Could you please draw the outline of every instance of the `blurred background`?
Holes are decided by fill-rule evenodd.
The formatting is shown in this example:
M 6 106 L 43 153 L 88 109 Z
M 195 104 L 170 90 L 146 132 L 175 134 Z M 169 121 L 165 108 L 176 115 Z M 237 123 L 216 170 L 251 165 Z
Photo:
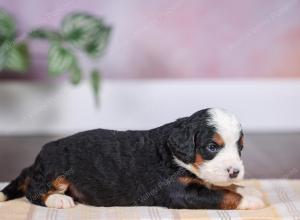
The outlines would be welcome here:
M 22 167 L 29 166 L 43 144 L 51 140 L 81 131 L 100 127 L 119 130 L 136 129 L 149 129 L 188 115 L 206 107 L 221 107 L 234 112 L 240 120 L 246 133 L 246 143 L 244 157 L 248 178 L 300 178 L 300 116 L 300 0 L 230 0 L 225 2 L 204 0 L 131 0 L 127 1 L 89 0 L 44 1 L 32 0 L 1 0 L 0 33 L 0 181 L 7 181 L 16 176 Z

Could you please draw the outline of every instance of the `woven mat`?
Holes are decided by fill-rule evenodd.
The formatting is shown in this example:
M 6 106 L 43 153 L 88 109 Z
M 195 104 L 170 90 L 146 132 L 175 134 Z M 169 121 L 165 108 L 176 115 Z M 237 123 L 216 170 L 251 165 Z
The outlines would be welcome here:
M 172 219 L 176 220 L 211 219 L 222 219 L 226 220 L 233 219 L 287 219 L 300 220 L 300 180 L 281 180 L 248 180 L 241 183 L 241 185 L 251 185 L 263 191 L 265 201 L 268 205 L 266 208 L 258 210 L 247 210 L 243 211 L 231 210 L 227 211 L 219 210 L 179 210 L 156 207 L 114 207 L 110 208 L 98 207 L 93 207 L 81 205 L 77 205 L 75 208 L 62 210 L 60 209 L 52 209 L 36 206 L 31 204 L 24 198 L 19 199 L 2 203 L 0 203 L 0 220 L 41 220 L 45 219 L 50 220 L 75 220 L 79 219 L 92 220 L 100 220 L 105 219 L 113 220 L 117 219 L 130 220 L 136 220 L 140 219 L 147 220 L 157 220 Z M 0 186 L 1 189 L 6 183 L 2 183 Z

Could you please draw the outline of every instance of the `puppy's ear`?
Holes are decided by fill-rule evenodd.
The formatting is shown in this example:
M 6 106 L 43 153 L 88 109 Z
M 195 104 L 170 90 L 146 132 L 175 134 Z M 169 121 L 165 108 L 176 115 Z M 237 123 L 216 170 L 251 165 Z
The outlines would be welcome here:
M 168 144 L 169 148 L 172 152 L 177 158 L 185 163 L 193 163 L 195 159 L 195 148 L 196 150 L 195 144 L 195 140 L 196 130 L 197 129 L 192 126 L 184 125 L 184 123 L 183 123 L 177 127 L 173 128 L 170 135 L 168 140 Z

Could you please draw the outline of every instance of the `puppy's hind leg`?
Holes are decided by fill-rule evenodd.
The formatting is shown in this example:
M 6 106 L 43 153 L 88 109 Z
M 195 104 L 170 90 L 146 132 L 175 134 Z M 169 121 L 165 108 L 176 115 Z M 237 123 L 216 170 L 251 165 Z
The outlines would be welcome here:
M 67 180 L 63 177 L 58 177 L 53 180 L 49 182 L 45 181 L 44 177 L 41 175 L 35 175 L 32 179 L 30 183 L 26 192 L 26 198 L 34 204 L 51 208 L 59 208 L 57 209 L 71 208 L 75 206 L 75 204 L 73 198 L 64 194 L 67 190 L 69 186 L 69 184 Z
M 60 176 L 53 181 L 51 183 L 53 190 L 54 188 L 54 193 L 51 192 L 45 199 L 45 203 L 46 207 L 53 208 L 63 208 L 63 209 L 67 208 L 71 208 L 75 206 L 74 199 L 71 197 L 63 194 L 69 189 L 70 183 L 64 176 Z

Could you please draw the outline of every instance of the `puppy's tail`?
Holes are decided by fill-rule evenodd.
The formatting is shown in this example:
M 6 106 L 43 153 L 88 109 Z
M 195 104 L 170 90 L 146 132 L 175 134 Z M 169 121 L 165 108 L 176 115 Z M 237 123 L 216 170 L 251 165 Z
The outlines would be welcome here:
M 30 175 L 31 167 L 27 167 L 29 168 L 25 168 L 18 177 L 9 183 L 0 193 L 0 202 L 3 202 L 9 200 L 15 199 L 24 196 L 26 190 L 30 180 Z

